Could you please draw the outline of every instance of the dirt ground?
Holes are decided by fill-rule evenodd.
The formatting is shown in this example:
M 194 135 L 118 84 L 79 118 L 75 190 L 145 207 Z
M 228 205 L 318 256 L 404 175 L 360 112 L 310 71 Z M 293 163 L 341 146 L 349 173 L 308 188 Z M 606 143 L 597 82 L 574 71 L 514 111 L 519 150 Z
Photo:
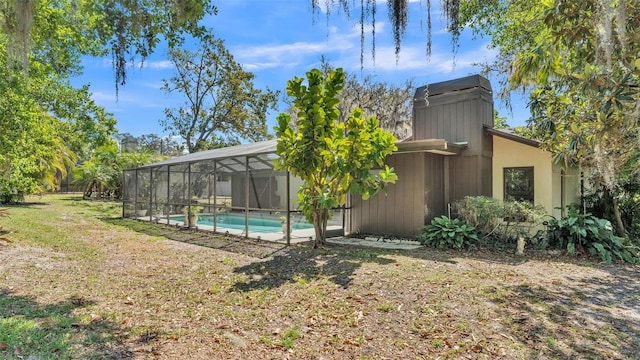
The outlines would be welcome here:
M 72 245 L 47 247 L 19 239 L 0 249 L 0 314 L 6 319 L 31 315 L 17 307 L 18 303 L 71 319 L 69 326 L 60 325 L 53 316 L 33 315 L 32 320 L 42 327 L 53 326 L 68 346 L 61 358 L 136 359 L 432 359 L 634 359 L 640 354 L 640 267 L 622 264 L 603 264 L 593 260 L 529 252 L 525 257 L 489 251 L 456 252 L 425 249 L 398 251 L 330 245 L 316 249 L 304 244 L 290 247 L 269 243 L 234 239 L 113 218 L 93 219 L 90 212 L 82 218 L 61 226 L 47 236 L 65 236 L 65 226 L 82 226 L 82 233 L 71 242 L 83 248 L 76 251 Z M 0 358 L 47 358 L 33 349 L 31 354 L 11 346 L 0 347 Z M 59 216 L 72 216 L 74 209 L 61 210 Z

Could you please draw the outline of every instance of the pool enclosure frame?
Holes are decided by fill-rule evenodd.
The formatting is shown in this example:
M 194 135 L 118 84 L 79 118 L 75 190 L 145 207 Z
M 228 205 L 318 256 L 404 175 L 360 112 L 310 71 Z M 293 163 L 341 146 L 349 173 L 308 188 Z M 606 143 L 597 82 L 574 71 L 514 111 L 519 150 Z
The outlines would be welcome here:
M 197 229 L 276 241 L 286 240 L 288 246 L 293 238 L 308 240 L 315 236 L 311 225 L 307 223 L 297 206 L 297 191 L 302 182 L 299 178 L 291 176 L 287 171 L 274 170 L 276 139 L 262 142 L 198 152 L 123 171 L 123 217 L 173 225 L 188 225 L 184 218 L 191 212 L 199 212 L 212 220 L 212 224 L 204 226 L 199 225 Z M 333 235 L 344 235 L 346 208 L 334 209 L 330 229 Z M 256 218 L 266 223 L 282 225 L 282 231 L 252 230 L 252 223 Z M 237 219 L 244 217 L 244 224 L 220 224 L 227 218 Z

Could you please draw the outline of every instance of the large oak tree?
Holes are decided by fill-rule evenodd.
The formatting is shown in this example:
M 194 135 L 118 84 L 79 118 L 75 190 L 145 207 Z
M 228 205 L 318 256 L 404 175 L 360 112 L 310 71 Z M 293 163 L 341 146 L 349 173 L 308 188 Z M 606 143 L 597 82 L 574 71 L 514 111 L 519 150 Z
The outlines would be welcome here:
M 174 135 L 178 135 L 185 140 L 187 149 L 190 152 L 237 144 L 243 139 L 255 141 L 267 139 L 266 115 L 269 109 L 275 109 L 278 93 L 267 89 L 263 91 L 253 86 L 254 74 L 243 70 L 241 65 L 235 62 L 233 55 L 224 47 L 223 41 L 212 36 L 205 36 L 195 51 L 184 49 L 174 49 L 170 51 L 170 58 L 175 68 L 175 74 L 169 79 L 164 79 L 163 89 L 170 93 L 178 93 L 185 97 L 184 105 L 178 108 L 165 108 L 166 119 L 161 120 L 161 124 Z

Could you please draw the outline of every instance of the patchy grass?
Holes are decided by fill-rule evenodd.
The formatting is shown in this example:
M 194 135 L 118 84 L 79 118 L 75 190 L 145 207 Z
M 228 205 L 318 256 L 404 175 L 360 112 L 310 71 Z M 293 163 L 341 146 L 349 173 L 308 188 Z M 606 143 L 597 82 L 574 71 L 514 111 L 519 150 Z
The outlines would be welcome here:
M 548 359 L 561 358 L 626 359 L 635 357 L 640 350 L 639 267 L 626 265 L 607 265 L 560 257 L 520 257 L 496 253 L 419 250 L 409 252 L 330 246 L 314 249 L 306 245 L 291 247 L 190 231 L 119 218 L 120 204 L 104 202 L 85 202 L 74 196 L 49 196 L 31 199 L 28 205 L 9 207 L 9 217 L 0 218 L 0 225 L 9 230 L 12 243 L 0 246 L 0 359 L 94 358 L 99 359 L 145 358 L 162 359 L 188 358 L 199 359 L 219 358 L 302 359 L 325 358 L 364 359 L 391 358 Z

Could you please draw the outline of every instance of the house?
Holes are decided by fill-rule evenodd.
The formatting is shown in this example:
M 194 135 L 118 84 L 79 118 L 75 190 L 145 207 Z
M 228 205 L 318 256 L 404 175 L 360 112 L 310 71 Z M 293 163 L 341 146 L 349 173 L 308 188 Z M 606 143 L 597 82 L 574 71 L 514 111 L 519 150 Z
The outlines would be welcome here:
M 564 168 L 551 160 L 551 153 L 540 149 L 540 142 L 522 137 L 507 129 L 497 129 L 487 128 L 486 131 L 493 136 L 493 148 L 494 154 L 492 163 L 493 187 L 492 196 L 501 200 L 512 199 L 523 199 L 542 205 L 548 214 L 558 218 L 565 215 L 567 205 L 580 203 L 581 185 L 581 173 L 577 167 Z
M 329 235 L 356 233 L 407 236 L 416 236 L 423 225 L 440 215 L 449 214 L 451 204 L 467 196 L 491 196 L 501 199 L 523 199 L 542 204 L 549 214 L 559 215 L 559 209 L 578 200 L 579 179 L 577 170 L 565 171 L 551 161 L 551 154 L 540 149 L 537 142 L 520 137 L 513 133 L 493 128 L 493 104 L 491 84 L 483 76 L 475 75 L 420 87 L 416 90 L 413 102 L 412 137 L 397 144 L 398 151 L 387 158 L 387 162 L 399 174 L 397 183 L 389 186 L 387 195 L 379 194 L 365 201 L 355 194 L 351 196 L 346 207 L 334 211 L 328 230 Z M 199 152 L 124 171 L 123 216 L 175 224 L 182 220 L 179 214 L 187 207 L 196 204 L 204 207 L 209 220 L 197 223 L 201 228 L 275 240 L 283 237 L 279 222 L 293 223 L 293 230 L 284 234 L 288 242 L 293 238 L 307 239 L 314 234 L 297 209 L 296 193 L 301 181 L 290 174 L 273 169 L 276 140 Z

